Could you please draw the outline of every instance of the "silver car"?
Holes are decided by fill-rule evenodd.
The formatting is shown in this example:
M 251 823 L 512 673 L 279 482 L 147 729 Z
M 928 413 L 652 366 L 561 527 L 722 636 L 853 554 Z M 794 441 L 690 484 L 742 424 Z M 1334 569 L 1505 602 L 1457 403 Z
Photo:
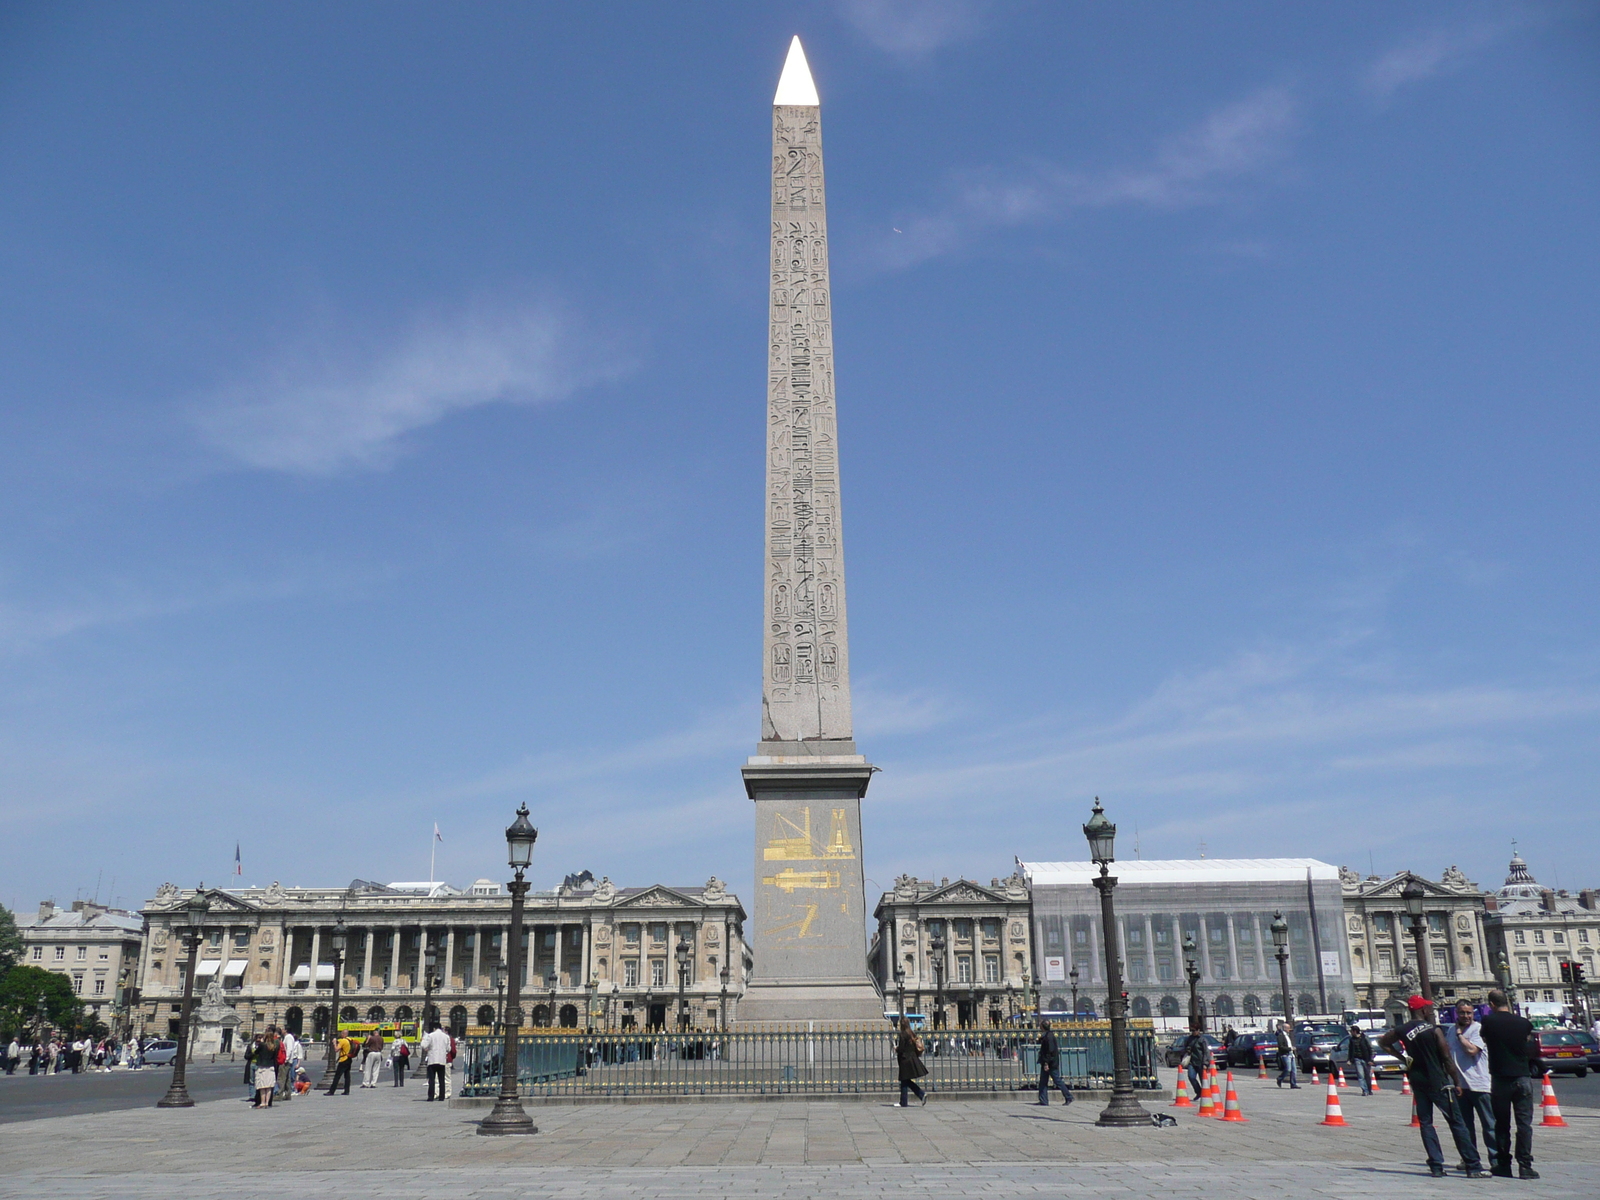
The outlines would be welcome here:
M 145 1065 L 170 1065 L 177 1054 L 178 1042 L 171 1040 L 155 1039 L 146 1044 L 143 1053 L 143 1061 Z

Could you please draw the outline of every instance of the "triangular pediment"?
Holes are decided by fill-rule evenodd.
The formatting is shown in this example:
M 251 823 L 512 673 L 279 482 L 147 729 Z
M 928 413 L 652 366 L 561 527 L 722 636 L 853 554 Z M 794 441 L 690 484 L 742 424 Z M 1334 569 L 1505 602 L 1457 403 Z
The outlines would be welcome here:
M 254 914 L 261 911 L 259 907 L 219 889 L 204 889 L 203 893 L 209 902 L 209 914 L 215 914 L 221 911 L 241 912 Z
M 1007 902 L 1004 893 L 966 880 L 958 880 L 947 885 L 943 885 L 919 897 L 918 904 L 938 903 L 963 903 L 986 904 Z
M 1458 898 L 1461 894 L 1458 890 L 1445 887 L 1434 881 L 1406 872 L 1380 882 L 1367 884 L 1360 893 L 1363 898 L 1391 898 L 1401 902 L 1401 892 L 1414 881 L 1421 885 L 1427 897 Z
M 615 907 L 620 908 L 667 906 L 699 905 L 701 901 L 663 885 L 655 885 L 637 894 L 618 901 Z

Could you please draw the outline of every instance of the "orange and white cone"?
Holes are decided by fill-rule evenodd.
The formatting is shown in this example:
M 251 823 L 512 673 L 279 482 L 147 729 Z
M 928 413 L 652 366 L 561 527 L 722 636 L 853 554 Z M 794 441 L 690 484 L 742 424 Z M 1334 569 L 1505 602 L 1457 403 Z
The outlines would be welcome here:
M 1258 1080 L 1266 1080 L 1268 1076 L 1264 1050 L 1257 1048 L 1258 1070 Z
M 1225 1107 L 1221 1119 L 1230 1122 L 1246 1123 L 1248 1119 L 1243 1117 L 1231 1070 L 1229 1070 L 1226 1077 Z
M 1215 1106 L 1213 1096 L 1208 1078 L 1202 1075 L 1201 1084 L 1201 1090 L 1198 1108 L 1197 1117 L 1210 1117 L 1215 1115 L 1214 1110 Z
M 1337 1068 L 1337 1081 L 1338 1085 L 1341 1089 L 1349 1087 L 1346 1081 L 1345 1075 L 1342 1065 Z
M 1542 1114 L 1541 1127 L 1568 1127 L 1563 1117 L 1552 1084 L 1550 1072 L 1546 1071 L 1543 1078 L 1543 1091 L 1541 1104 Z
M 1169 1105 L 1173 1107 L 1194 1107 L 1188 1095 L 1186 1072 L 1180 1067 L 1178 1070 L 1174 1101 Z
M 1321 1082 L 1314 1064 L 1313 1062 L 1310 1072 L 1310 1081 L 1312 1085 L 1319 1086 Z
M 1343 1119 L 1338 1093 L 1337 1084 L 1330 1078 L 1328 1085 L 1325 1118 L 1320 1124 L 1327 1126 L 1346 1126 L 1347 1122 Z
M 1408 1075 L 1402 1074 L 1402 1083 L 1401 1094 L 1408 1096 L 1414 1095 L 1409 1083 L 1409 1079 Z
M 1421 1124 L 1418 1114 L 1415 1100 L 1413 1095 L 1411 1107 L 1411 1118 L 1409 1127 L 1414 1128 L 1420 1128 Z

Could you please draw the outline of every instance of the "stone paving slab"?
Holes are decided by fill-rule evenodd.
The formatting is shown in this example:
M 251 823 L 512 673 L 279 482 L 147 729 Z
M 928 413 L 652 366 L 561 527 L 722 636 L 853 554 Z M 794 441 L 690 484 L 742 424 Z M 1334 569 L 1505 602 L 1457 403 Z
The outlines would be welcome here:
M 1344 1093 L 1345 1128 L 1322 1127 L 1325 1091 L 1288 1092 L 1251 1079 L 1238 1082 L 1247 1125 L 1204 1120 L 1180 1109 L 1177 1128 L 1099 1129 L 1093 1123 L 1101 1105 L 1085 1101 L 1072 1106 L 933 1101 L 913 1108 L 820 1100 L 689 1105 L 532 1106 L 538 1136 L 490 1139 L 476 1135 L 477 1111 L 426 1103 L 420 1088 L 355 1090 L 347 1097 L 315 1094 L 259 1112 L 236 1100 L 208 1101 L 190 1110 L 131 1109 L 0 1125 L 0 1200 L 252 1198 L 354 1194 L 393 1197 L 642 1197 L 646 1200 L 744 1195 L 781 1200 L 917 1195 L 993 1197 L 1142 1196 L 1263 1198 L 1415 1196 L 1428 1182 L 1408 1100 L 1391 1089 L 1370 1098 Z M 1535 1157 L 1545 1177 L 1539 1195 L 1595 1197 L 1600 1155 L 1600 1109 L 1567 1113 L 1568 1130 L 1536 1130 Z M 1448 1184 L 1501 1190 L 1505 1181 Z M 242 1169 L 219 1173 L 219 1161 Z

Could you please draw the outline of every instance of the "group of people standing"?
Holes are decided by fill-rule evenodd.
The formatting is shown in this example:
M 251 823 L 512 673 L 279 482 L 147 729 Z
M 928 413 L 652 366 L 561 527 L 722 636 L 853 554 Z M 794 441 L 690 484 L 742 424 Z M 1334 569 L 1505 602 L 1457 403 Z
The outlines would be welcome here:
M 914 1030 L 908 1018 L 901 1016 L 898 1021 L 895 1048 L 900 1089 L 899 1107 L 909 1107 L 909 1095 L 914 1094 L 922 1106 L 927 1103 L 927 1093 L 917 1081 L 930 1072 L 923 1061 L 925 1046 Z M 1052 1085 L 1059 1090 L 1064 1104 L 1070 1105 L 1075 1098 L 1060 1076 L 1060 1046 L 1047 1020 L 1040 1020 L 1037 1053 L 1039 1071 L 1038 1105 L 1049 1106 L 1049 1090 Z
M 108 1070 L 117 1065 L 133 1067 L 141 1065 L 139 1047 L 135 1038 L 123 1043 L 111 1037 L 97 1039 L 89 1037 L 70 1039 L 58 1036 L 42 1038 L 25 1046 L 16 1036 L 0 1049 L 0 1070 L 9 1075 L 14 1074 L 26 1055 L 29 1075 L 69 1073 L 77 1074 L 85 1070 Z
M 387 1043 L 379 1031 L 373 1030 L 360 1040 L 341 1033 L 335 1039 L 335 1071 L 326 1095 L 349 1094 L 352 1071 L 359 1064 L 361 1071 L 360 1088 L 376 1088 L 379 1084 L 384 1063 L 389 1063 L 394 1086 L 403 1087 L 413 1050 L 402 1034 Z M 456 1055 L 456 1038 L 435 1024 L 418 1042 L 418 1052 L 427 1071 L 429 1090 L 428 1100 L 447 1100 L 450 1095 L 450 1067 Z

